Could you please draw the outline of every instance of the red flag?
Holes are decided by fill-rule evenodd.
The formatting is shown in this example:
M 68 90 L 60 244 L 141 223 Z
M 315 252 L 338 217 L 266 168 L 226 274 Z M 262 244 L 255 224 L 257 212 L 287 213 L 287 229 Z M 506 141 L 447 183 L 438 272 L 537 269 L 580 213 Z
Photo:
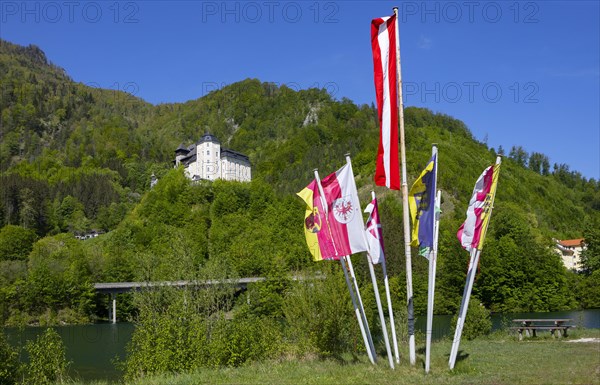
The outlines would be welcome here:
M 398 77 L 397 58 L 399 47 L 397 36 L 397 30 L 396 15 L 373 19 L 371 25 L 371 37 L 374 67 L 374 75 L 378 113 L 380 125 L 380 138 L 376 162 L 375 184 L 379 186 L 384 186 L 396 190 L 400 190 L 400 183 L 398 149 Z

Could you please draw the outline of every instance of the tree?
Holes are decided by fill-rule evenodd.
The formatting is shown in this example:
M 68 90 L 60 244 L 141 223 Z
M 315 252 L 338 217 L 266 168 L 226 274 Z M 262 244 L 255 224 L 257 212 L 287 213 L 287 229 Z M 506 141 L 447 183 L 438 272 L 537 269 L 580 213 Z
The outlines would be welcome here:
M 82 233 L 88 230 L 90 223 L 84 213 L 84 206 L 75 198 L 68 194 L 62 201 L 58 209 L 58 222 L 61 229 L 76 233 Z
M 8 225 L 0 229 L 0 261 L 7 260 L 26 260 L 30 252 L 37 237 L 34 231 L 18 226 Z
M 600 271 L 600 228 L 593 226 L 589 226 L 584 233 L 584 248 L 581 254 L 581 263 L 584 274 L 589 275 L 593 274 L 596 271 Z
M 527 165 L 528 154 L 527 153 L 523 148 L 522 146 L 512 146 L 511 150 L 509 154 L 509 158 L 513 160 L 518 164 L 523 167 L 526 167 Z
M 529 162 L 528 167 L 533 171 L 542 175 L 549 175 L 549 161 L 547 156 L 541 153 L 536 152 L 532 152 L 529 158 Z
M 498 201 L 487 237 L 483 255 L 480 262 L 480 272 L 473 290 L 475 295 L 492 311 L 507 312 L 530 311 L 555 311 L 570 308 L 574 303 L 575 299 L 568 286 L 567 272 L 559 256 L 547 246 L 535 223 L 514 204 L 501 205 Z
M 37 215 L 35 207 L 35 201 L 33 191 L 28 188 L 23 188 L 19 194 L 20 200 L 20 223 L 23 227 L 28 228 L 35 228 L 36 224 Z

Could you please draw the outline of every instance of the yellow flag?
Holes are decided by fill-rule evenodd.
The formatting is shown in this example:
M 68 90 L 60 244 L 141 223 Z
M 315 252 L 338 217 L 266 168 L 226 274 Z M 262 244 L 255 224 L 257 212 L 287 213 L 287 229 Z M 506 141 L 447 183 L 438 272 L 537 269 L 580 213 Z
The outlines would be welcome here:
M 318 207 L 314 207 L 314 193 L 316 188 L 316 182 L 312 181 L 306 188 L 296 194 L 306 202 L 306 207 L 304 225 L 304 229 L 307 245 L 315 261 L 319 261 L 323 259 L 319 245 L 318 234 L 324 224 L 325 223 L 321 223 L 321 218 Z

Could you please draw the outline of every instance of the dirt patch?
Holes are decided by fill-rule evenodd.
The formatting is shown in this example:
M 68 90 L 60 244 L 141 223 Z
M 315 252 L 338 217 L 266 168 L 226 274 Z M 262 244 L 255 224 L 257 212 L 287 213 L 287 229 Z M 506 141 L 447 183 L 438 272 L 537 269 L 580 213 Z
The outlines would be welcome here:
M 571 342 L 588 343 L 600 343 L 600 338 L 581 338 L 581 339 L 565 341 L 567 342 Z

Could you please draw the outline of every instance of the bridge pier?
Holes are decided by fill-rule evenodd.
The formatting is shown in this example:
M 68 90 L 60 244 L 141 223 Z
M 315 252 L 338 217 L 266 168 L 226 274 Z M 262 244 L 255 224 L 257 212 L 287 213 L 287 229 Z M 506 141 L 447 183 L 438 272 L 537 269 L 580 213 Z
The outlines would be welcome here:
M 116 322 L 116 292 L 112 292 L 110 293 L 111 301 L 113 303 L 109 303 L 109 319 L 114 325 Z

